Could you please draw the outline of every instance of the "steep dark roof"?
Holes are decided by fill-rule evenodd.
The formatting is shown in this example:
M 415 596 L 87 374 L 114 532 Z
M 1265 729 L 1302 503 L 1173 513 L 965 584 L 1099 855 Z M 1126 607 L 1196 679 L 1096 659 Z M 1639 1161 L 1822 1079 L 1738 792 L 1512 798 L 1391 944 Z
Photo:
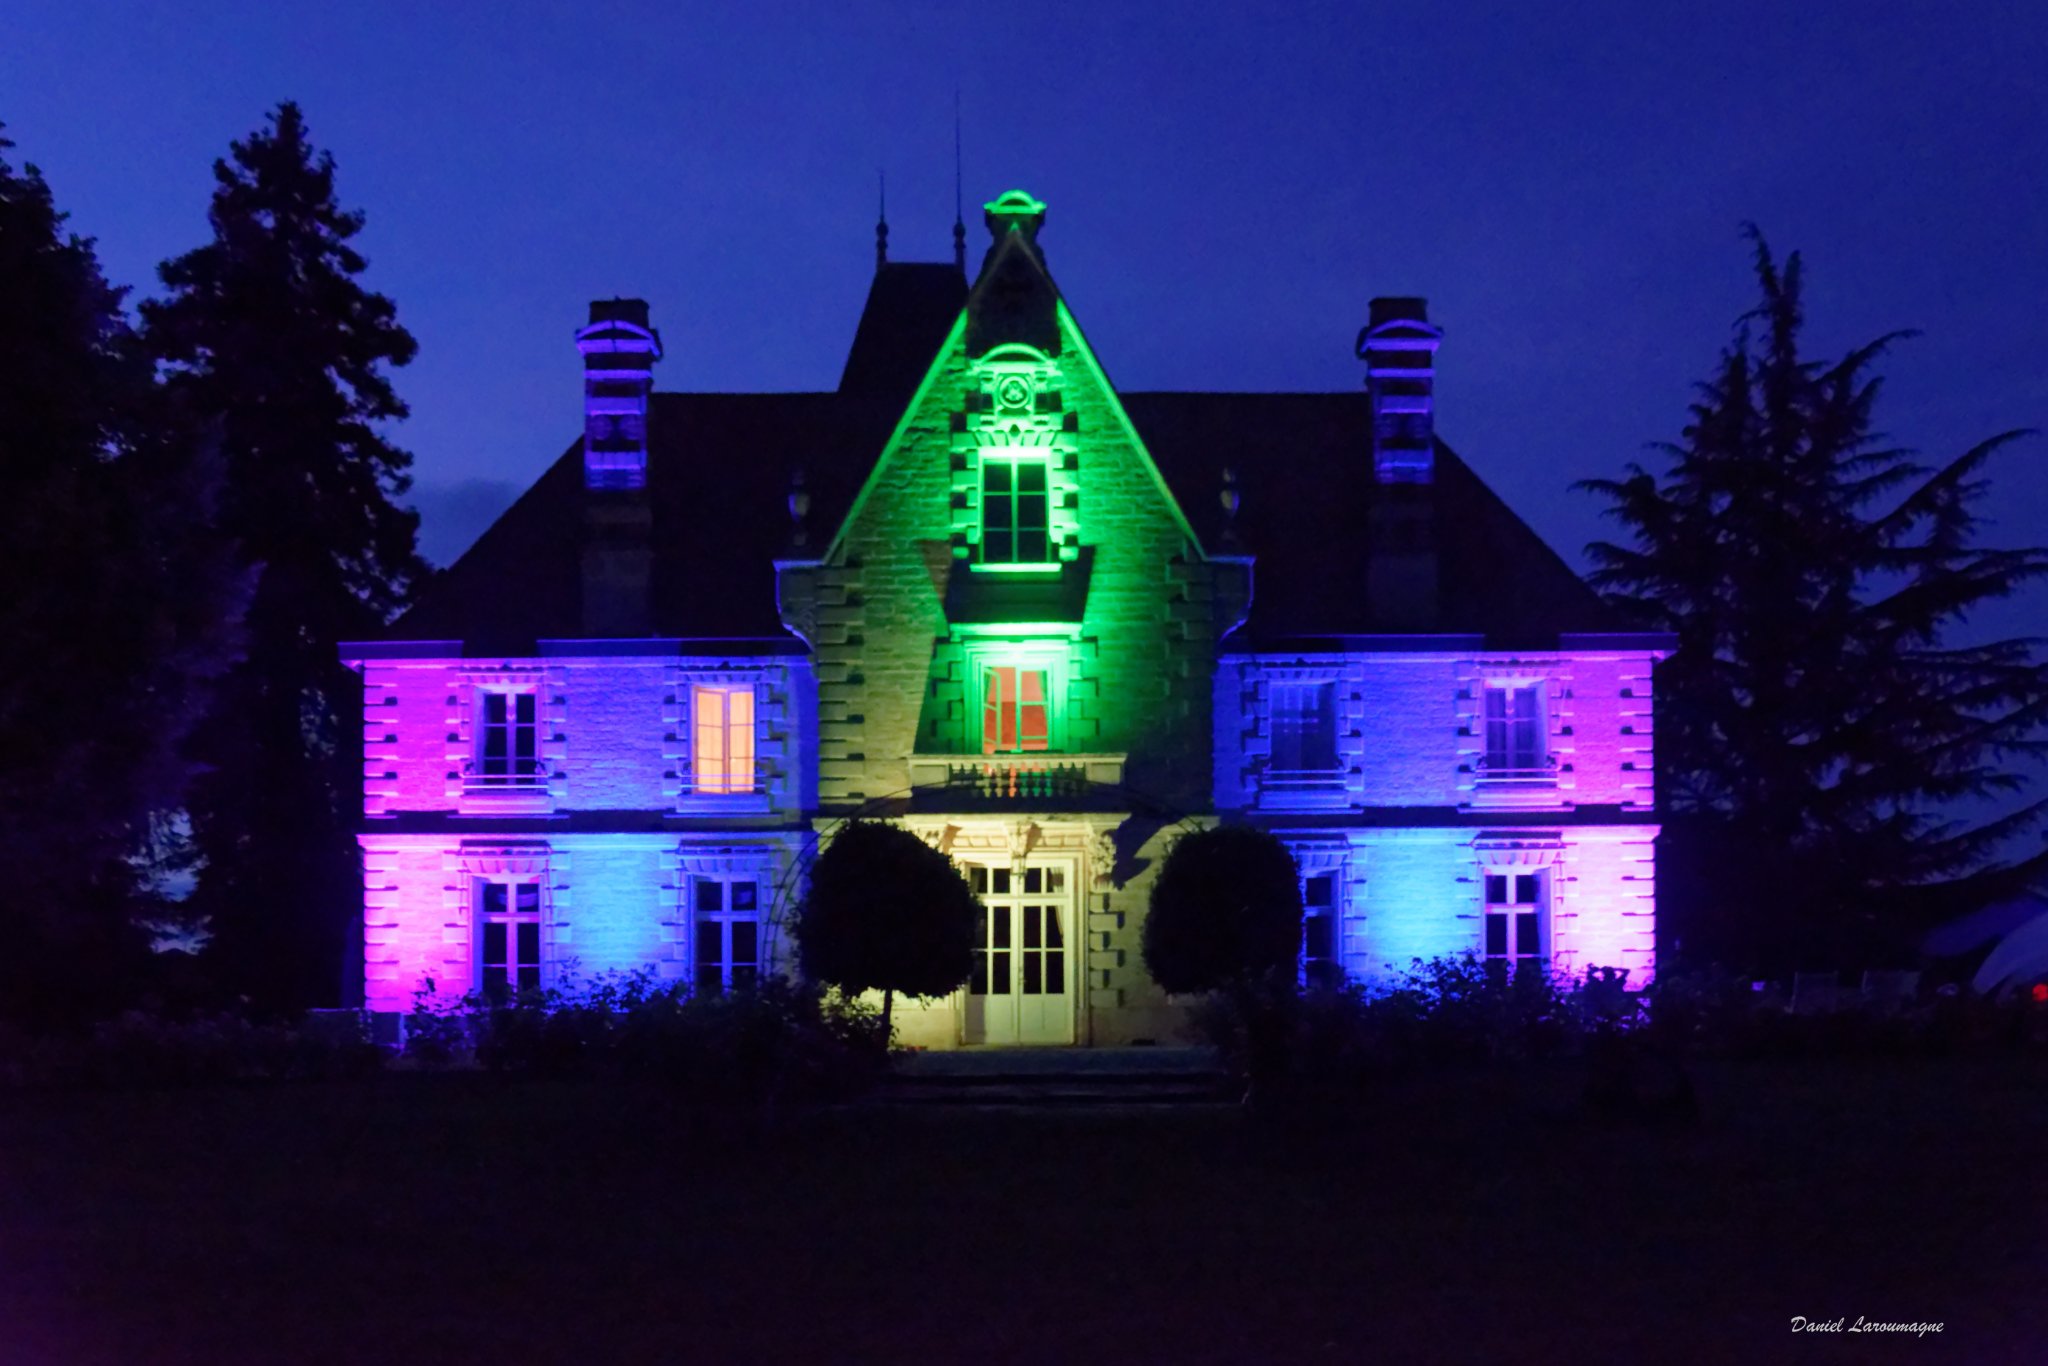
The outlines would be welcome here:
M 649 413 L 649 501 L 653 519 L 652 628 L 657 636 L 780 637 L 772 560 L 791 553 L 787 500 L 794 470 L 806 476 L 810 554 L 827 545 L 963 306 L 965 282 L 953 266 L 903 263 L 878 271 L 837 392 L 778 394 L 656 393 Z M 1232 642 L 1251 645 L 1392 631 L 1372 618 L 1365 591 L 1373 497 L 1367 397 L 1357 394 L 1136 393 L 1122 396 L 1133 422 L 1207 549 L 1221 550 L 1223 469 L 1235 470 L 1243 503 L 1234 524 L 1245 551 L 1255 556 L 1255 597 L 1248 629 Z M 521 653 L 537 640 L 581 636 L 582 456 L 579 440 L 455 564 L 428 584 L 416 606 L 386 634 L 396 640 L 464 640 L 472 653 Z M 1433 488 L 1440 589 L 1434 632 L 1484 635 L 1499 645 L 1541 644 L 1563 633 L 1623 630 L 1562 560 L 1441 442 Z
M 1207 548 L 1217 550 L 1224 519 L 1219 497 L 1225 468 L 1235 471 L 1241 501 L 1234 525 L 1246 551 L 1255 556 L 1254 602 L 1248 628 L 1251 644 L 1291 638 L 1413 631 L 1373 619 L 1364 589 L 1370 552 L 1369 513 L 1378 485 L 1373 481 L 1368 398 L 1362 393 L 1137 393 L 1120 395 L 1134 424 Z M 1435 448 L 1434 535 L 1439 554 L 1439 600 L 1432 632 L 1481 634 L 1502 645 L 1551 641 L 1559 634 L 1626 630 L 1559 556 L 1441 440 Z
M 694 637 L 781 636 L 772 560 L 788 553 L 792 526 L 787 505 L 793 471 L 802 469 L 813 506 L 805 525 L 821 550 L 899 418 L 903 403 L 895 397 L 835 394 L 654 394 L 649 417 L 649 501 L 652 514 L 652 627 L 655 635 Z M 463 639 L 481 653 L 513 652 L 538 639 L 580 637 L 583 448 L 579 440 L 459 560 L 430 584 L 416 605 L 389 632 L 396 639 Z
M 907 402 L 959 315 L 967 299 L 967 283 L 960 269 L 949 263 L 890 263 L 877 270 L 840 380 L 839 392 L 899 394 Z

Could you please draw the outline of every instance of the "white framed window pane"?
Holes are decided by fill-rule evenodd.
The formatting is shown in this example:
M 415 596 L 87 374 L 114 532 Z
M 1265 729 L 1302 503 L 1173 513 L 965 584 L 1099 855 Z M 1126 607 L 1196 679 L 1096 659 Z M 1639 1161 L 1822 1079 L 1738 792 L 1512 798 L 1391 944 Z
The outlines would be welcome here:
M 696 792 L 712 794 L 741 793 L 754 790 L 756 763 L 755 722 L 756 711 L 754 689 L 750 686 L 699 686 L 692 688 L 692 786 Z

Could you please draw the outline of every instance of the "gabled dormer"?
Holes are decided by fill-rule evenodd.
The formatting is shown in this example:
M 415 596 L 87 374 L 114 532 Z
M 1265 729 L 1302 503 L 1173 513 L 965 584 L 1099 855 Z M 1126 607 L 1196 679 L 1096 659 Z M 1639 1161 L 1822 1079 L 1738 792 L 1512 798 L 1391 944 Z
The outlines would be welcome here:
M 991 243 L 961 312 L 859 492 L 814 559 L 784 561 L 779 582 L 785 619 L 817 650 L 821 680 L 823 800 L 853 805 L 979 774 L 987 786 L 1019 788 L 1124 781 L 1201 804 L 1208 788 L 1198 753 L 1207 734 L 1208 678 L 1218 637 L 1239 619 L 1248 590 L 1246 562 L 1210 556 L 1157 469 L 1049 274 L 1041 241 L 1046 205 L 1018 190 L 984 205 Z M 1018 783 L 1012 770 L 1040 775 Z

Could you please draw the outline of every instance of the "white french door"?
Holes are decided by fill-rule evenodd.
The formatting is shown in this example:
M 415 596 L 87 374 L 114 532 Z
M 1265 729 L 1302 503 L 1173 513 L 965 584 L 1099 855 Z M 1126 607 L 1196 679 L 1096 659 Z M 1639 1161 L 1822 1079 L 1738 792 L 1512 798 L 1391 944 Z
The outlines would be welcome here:
M 1073 984 L 1076 950 L 1073 940 L 1073 881 L 1070 867 L 1057 864 L 1028 864 L 1019 871 L 1008 865 L 974 865 L 969 868 L 970 883 L 983 908 L 974 965 L 964 1000 L 964 1040 L 971 1044 L 1068 1044 L 1074 1040 Z

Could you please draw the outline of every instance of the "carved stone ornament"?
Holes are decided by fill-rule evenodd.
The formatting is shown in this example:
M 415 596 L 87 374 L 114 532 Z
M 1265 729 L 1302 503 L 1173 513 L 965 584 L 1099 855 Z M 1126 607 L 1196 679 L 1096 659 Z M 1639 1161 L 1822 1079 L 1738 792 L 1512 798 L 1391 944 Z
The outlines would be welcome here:
M 1041 832 L 1036 823 L 1028 820 L 1011 823 L 1005 830 L 1007 849 L 1014 874 L 1021 877 L 1024 864 L 1033 848 L 1040 842 Z
M 917 837 L 939 853 L 951 856 L 958 829 L 955 825 L 942 823 L 934 825 L 914 825 L 909 828 Z
M 1088 835 L 1087 855 L 1092 872 L 1093 885 L 1096 890 L 1103 891 L 1113 890 L 1114 884 L 1113 871 L 1117 857 L 1114 839 L 1109 828 L 1095 828 Z

